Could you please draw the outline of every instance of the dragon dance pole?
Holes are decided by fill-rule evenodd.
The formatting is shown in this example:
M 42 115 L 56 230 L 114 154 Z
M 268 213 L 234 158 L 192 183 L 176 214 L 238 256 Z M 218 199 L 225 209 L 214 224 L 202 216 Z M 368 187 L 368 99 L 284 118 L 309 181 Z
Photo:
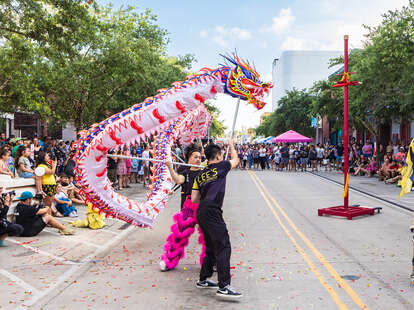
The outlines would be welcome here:
M 345 191 L 344 200 L 344 207 L 347 209 L 349 206 L 349 192 L 348 188 L 349 168 L 348 145 L 349 141 L 348 132 L 348 85 L 344 85 L 344 136 L 343 134 L 344 139 L 344 193 Z M 348 35 L 344 35 L 344 72 L 348 72 Z
M 130 156 L 120 155 L 109 155 L 109 154 L 106 156 L 114 158 L 131 159 L 136 159 L 140 160 L 158 162 L 165 163 L 165 161 L 151 158 L 146 158 Z M 185 163 L 177 162 L 171 162 L 172 164 L 185 166 L 201 168 L 205 168 L 204 166 L 198 165 L 194 165 Z
M 239 96 L 237 103 L 234 116 L 233 122 L 231 135 L 231 139 L 233 139 L 234 138 L 234 134 L 235 126 L 238 114 L 239 106 L 240 102 L 240 98 Z M 228 146 L 225 157 L 225 160 L 227 160 L 229 149 L 230 147 Z

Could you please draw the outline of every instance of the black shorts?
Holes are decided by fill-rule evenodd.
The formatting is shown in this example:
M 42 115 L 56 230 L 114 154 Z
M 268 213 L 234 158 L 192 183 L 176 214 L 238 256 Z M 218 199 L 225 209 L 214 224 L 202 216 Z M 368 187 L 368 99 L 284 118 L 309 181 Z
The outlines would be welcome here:
M 39 218 L 34 221 L 29 229 L 25 229 L 21 235 L 21 236 L 30 237 L 38 235 L 46 226 L 46 224 L 40 216 Z

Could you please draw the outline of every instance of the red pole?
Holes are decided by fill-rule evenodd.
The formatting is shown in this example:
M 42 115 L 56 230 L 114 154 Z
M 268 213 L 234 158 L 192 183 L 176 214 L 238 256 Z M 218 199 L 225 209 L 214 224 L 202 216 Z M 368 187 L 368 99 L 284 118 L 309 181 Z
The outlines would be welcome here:
M 349 167 L 348 146 L 349 137 L 348 136 L 348 87 L 347 84 L 344 88 L 344 136 L 343 134 L 344 140 L 344 188 L 345 192 L 344 203 L 344 207 L 347 208 L 349 207 L 349 191 L 345 187 L 347 182 L 346 182 L 348 174 Z M 344 74 L 348 74 L 348 35 L 344 35 Z

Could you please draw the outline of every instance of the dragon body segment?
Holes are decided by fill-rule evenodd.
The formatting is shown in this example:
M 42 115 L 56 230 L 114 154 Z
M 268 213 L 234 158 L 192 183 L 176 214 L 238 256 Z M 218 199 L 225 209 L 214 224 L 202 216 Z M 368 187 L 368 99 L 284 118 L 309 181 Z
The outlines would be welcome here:
M 265 105 L 260 99 L 271 86 L 260 81 L 257 73 L 247 63 L 235 58 L 225 57 L 229 64 L 234 66 L 222 66 L 215 70 L 203 69 L 199 74 L 188 77 L 186 81 L 173 83 L 169 89 L 159 91 L 157 95 L 147 98 L 141 103 L 134 105 L 130 108 L 116 114 L 97 124 L 92 125 L 90 129 L 79 133 L 80 137 L 76 144 L 77 150 L 75 157 L 76 161 L 76 170 L 79 183 L 88 200 L 108 216 L 112 216 L 138 226 L 151 226 L 158 215 L 168 200 L 168 194 L 173 185 L 169 172 L 162 163 L 155 164 L 152 169 L 153 175 L 149 193 L 145 202 L 139 203 L 116 193 L 107 177 L 107 153 L 111 150 L 116 150 L 135 142 L 139 142 L 152 135 L 158 134 L 153 144 L 153 158 L 161 160 L 171 160 L 171 146 L 179 137 L 183 143 L 189 143 L 195 138 L 205 135 L 211 122 L 212 118 L 202 103 L 206 100 L 213 98 L 217 93 L 226 93 L 247 100 L 259 109 Z

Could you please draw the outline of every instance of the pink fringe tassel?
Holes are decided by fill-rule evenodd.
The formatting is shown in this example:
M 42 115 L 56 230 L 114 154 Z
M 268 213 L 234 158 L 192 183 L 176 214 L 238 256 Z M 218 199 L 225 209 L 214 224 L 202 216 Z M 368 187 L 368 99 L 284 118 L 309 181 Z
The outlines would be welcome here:
M 195 214 L 198 204 L 193 204 L 189 198 L 185 202 L 181 211 L 173 216 L 174 224 L 170 227 L 171 232 L 169 236 L 167 237 L 166 242 L 163 248 L 164 250 L 161 260 L 165 262 L 166 268 L 169 270 L 174 269 L 178 265 L 180 260 L 185 257 L 185 248 L 189 243 L 189 239 L 195 231 L 195 226 L 197 223 L 195 218 Z M 202 264 L 205 254 L 205 248 L 204 239 L 200 228 L 198 227 L 199 234 L 198 243 L 202 245 L 202 250 L 200 256 L 200 264 Z

